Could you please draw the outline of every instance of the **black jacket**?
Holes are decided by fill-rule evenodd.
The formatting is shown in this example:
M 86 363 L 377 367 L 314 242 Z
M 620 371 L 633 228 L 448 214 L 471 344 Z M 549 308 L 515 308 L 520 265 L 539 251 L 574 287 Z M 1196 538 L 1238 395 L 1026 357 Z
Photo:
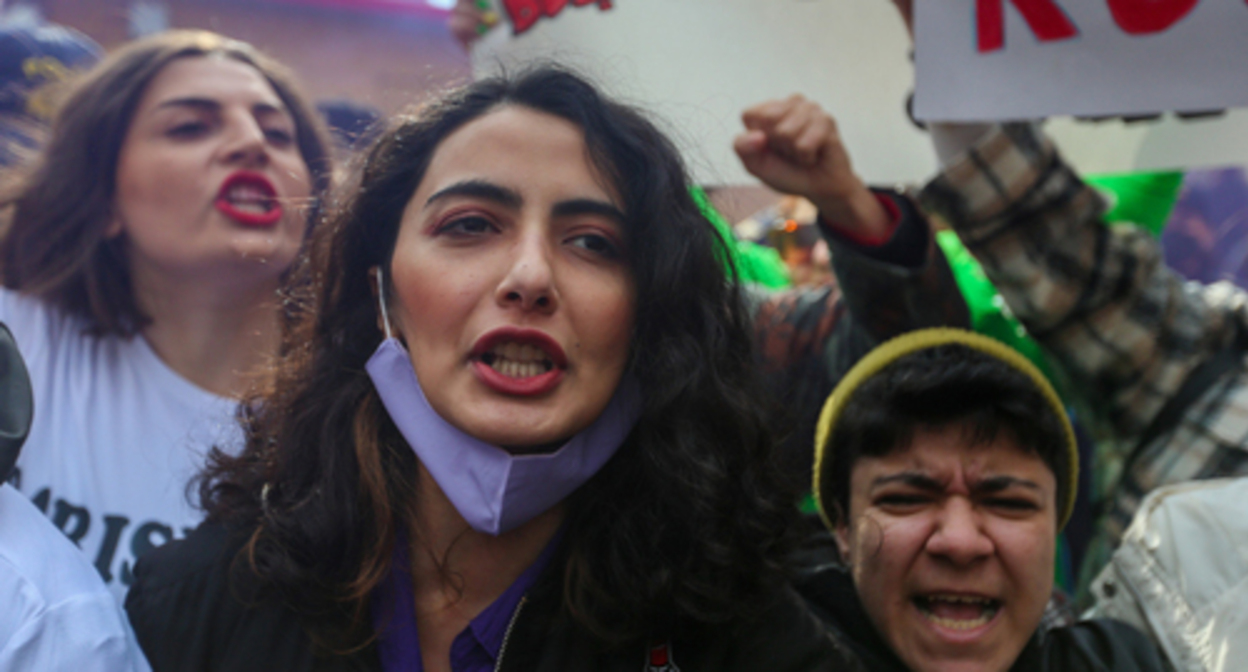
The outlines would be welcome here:
M 1169 669 L 1154 644 L 1142 633 L 1127 624 L 1107 619 L 1098 619 L 1035 633 L 1023 650 L 1009 672 L 1163 672 Z M 808 574 L 799 584 L 799 590 L 834 633 L 838 641 L 845 642 L 865 667 L 873 672 L 910 672 L 875 630 L 858 598 L 849 573 L 834 567 L 828 567 Z
M 139 641 L 155 672 L 226 670 L 233 672 L 382 670 L 377 651 L 372 645 L 350 655 L 318 656 L 298 614 L 274 601 L 245 605 L 230 577 L 230 566 L 243 540 L 219 525 L 204 524 L 185 539 L 154 550 L 139 560 L 125 606 Z M 700 628 L 670 642 L 671 661 L 683 672 L 766 670 L 771 671 L 860 670 L 792 591 L 787 590 L 758 610 L 757 618 L 717 628 Z M 596 671 L 645 672 L 648 664 L 646 643 L 604 650 L 568 619 L 562 609 L 561 562 L 551 562 L 519 607 L 497 669 L 515 672 L 592 670 Z

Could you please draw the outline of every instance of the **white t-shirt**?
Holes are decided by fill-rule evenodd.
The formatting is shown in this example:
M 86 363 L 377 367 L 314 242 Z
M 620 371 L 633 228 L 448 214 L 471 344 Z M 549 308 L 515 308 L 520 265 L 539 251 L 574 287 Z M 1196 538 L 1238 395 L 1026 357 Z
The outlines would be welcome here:
M 236 452 L 241 445 L 241 432 L 235 420 L 236 402 L 199 389 L 165 365 L 140 335 L 130 339 L 84 335 L 84 322 L 38 300 L 0 288 L 0 319 L 9 327 L 29 370 L 34 396 L 34 422 L 18 461 L 14 484 L 82 550 L 120 602 L 131 582 L 135 558 L 152 548 L 187 534 L 203 517 L 188 498 L 187 485 L 204 464 L 204 458 L 213 446 Z
M 0 606 L 0 670 L 68 670 L 74 672 L 136 672 L 149 669 L 121 608 L 84 556 L 35 509 L 29 501 L 8 485 L 0 484 Z

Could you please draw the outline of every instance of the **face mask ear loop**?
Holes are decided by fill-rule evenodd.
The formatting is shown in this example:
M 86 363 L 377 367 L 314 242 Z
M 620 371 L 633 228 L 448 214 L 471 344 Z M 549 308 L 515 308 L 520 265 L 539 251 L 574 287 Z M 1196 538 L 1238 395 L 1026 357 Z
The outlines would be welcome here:
M 380 310 L 383 320 L 384 329 L 387 341 L 392 338 L 392 334 L 385 295 L 385 283 L 384 272 L 381 266 L 377 266 L 377 273 L 378 293 Z

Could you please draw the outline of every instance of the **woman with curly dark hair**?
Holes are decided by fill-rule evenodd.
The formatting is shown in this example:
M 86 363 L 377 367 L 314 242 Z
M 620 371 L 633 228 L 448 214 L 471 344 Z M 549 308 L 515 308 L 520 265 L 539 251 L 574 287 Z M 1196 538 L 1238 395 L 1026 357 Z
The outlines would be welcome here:
M 542 67 L 519 76 L 482 80 L 397 123 L 368 152 L 356 183 L 314 237 L 291 286 L 298 312 L 272 387 L 252 401 L 247 450 L 238 458 L 218 455 L 201 488 L 210 521 L 185 540 L 160 549 L 141 561 L 126 608 L 155 670 L 332 669 L 544 670 L 593 669 L 837 669 L 840 652 L 784 584 L 779 562 L 795 512 L 789 495 L 776 485 L 770 437 L 752 363 L 749 319 L 738 286 L 724 274 L 725 245 L 689 195 L 687 176 L 675 148 L 649 121 L 563 70 Z

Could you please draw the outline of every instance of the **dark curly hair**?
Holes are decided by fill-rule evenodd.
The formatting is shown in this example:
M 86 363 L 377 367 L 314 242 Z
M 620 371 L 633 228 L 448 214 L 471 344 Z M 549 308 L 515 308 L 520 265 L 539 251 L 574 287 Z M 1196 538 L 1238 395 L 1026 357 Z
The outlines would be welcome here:
M 567 614 L 605 645 L 663 633 L 678 622 L 700 627 L 747 614 L 778 579 L 795 511 L 790 494 L 779 488 L 762 389 L 753 367 L 749 320 L 737 284 L 725 273 L 726 245 L 689 195 L 687 174 L 675 146 L 638 111 L 603 97 L 591 84 L 566 70 L 546 65 L 515 75 L 481 80 L 391 124 L 366 154 L 355 178 L 327 221 L 314 232 L 307 259 L 296 271 L 291 298 L 297 314 L 271 388 L 251 401 L 246 450 L 235 459 L 218 452 L 201 482 L 201 497 L 210 519 L 249 529 L 252 536 L 234 566 L 306 616 L 335 615 L 337 625 L 325 630 L 359 646 L 369 637 L 367 599 L 389 570 L 396 536 L 412 519 L 417 461 L 383 408 L 363 366 L 382 340 L 368 269 L 389 264 L 404 211 L 440 143 L 457 129 L 503 106 L 521 106 L 568 120 L 583 130 L 591 160 L 620 193 L 626 216 L 627 260 L 638 294 L 629 370 L 642 386 L 644 409 L 634 431 L 612 460 L 568 501 L 564 544 L 564 607 Z

